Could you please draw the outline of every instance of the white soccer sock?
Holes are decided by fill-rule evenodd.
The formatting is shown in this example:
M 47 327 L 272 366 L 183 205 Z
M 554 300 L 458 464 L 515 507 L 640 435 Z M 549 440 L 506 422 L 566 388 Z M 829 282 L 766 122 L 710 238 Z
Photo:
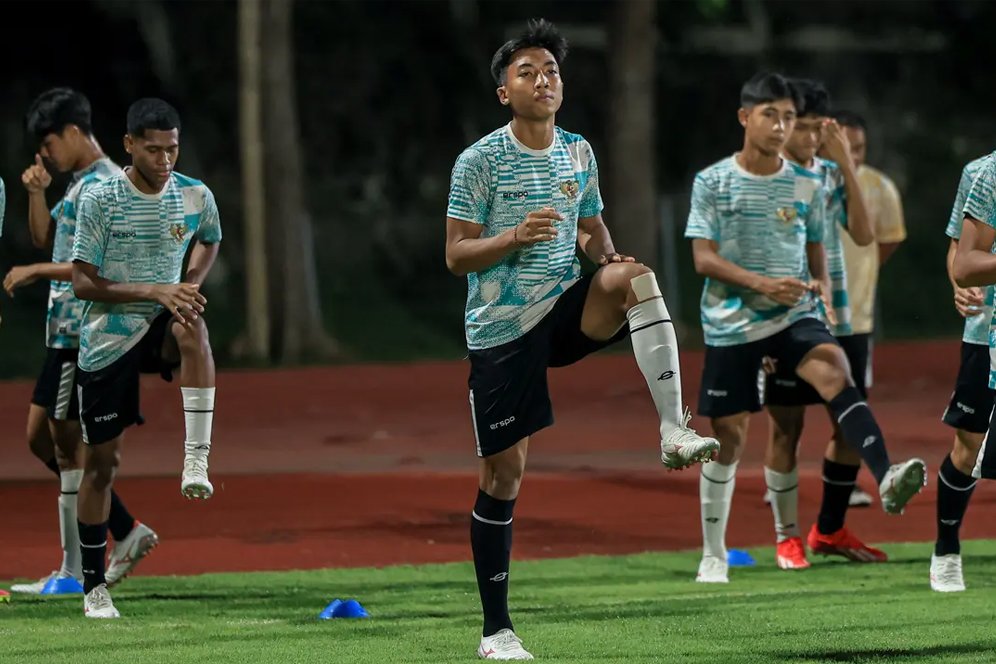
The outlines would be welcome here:
M 78 579 L 82 578 L 82 563 L 77 518 L 77 506 L 78 494 L 84 473 L 83 469 L 60 471 L 61 492 L 58 500 L 59 508 L 60 532 L 61 545 L 63 550 L 63 559 L 60 574 L 70 575 Z
M 703 537 L 703 556 L 716 556 L 724 561 L 728 558 L 725 543 L 725 536 L 735 484 L 735 475 L 738 463 L 727 465 L 714 462 L 702 465 L 700 484 L 700 496 Z
M 780 473 L 765 466 L 764 471 L 766 483 L 771 501 L 771 506 L 774 516 L 776 536 L 776 540 L 779 544 L 787 539 L 800 536 L 800 531 L 798 525 L 798 470 L 794 469 L 787 473 Z
M 660 433 L 662 440 L 682 424 L 683 408 L 678 348 L 674 327 L 662 297 L 656 297 L 638 304 L 627 312 L 630 328 L 630 334 L 636 360 L 649 388 L 660 419 Z
M 210 453 L 215 394 L 216 387 L 200 388 L 181 387 L 186 431 L 185 444 L 185 453 L 206 456 Z

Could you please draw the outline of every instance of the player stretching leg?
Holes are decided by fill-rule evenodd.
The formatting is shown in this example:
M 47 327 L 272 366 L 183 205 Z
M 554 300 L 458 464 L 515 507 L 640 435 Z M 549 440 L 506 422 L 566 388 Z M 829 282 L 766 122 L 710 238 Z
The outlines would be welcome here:
M 121 172 L 119 167 L 106 157 L 92 132 L 90 103 L 83 94 L 67 88 L 54 88 L 40 95 L 31 105 L 26 116 L 27 127 L 39 150 L 33 162 L 21 176 L 29 197 L 29 228 L 36 247 L 52 250 L 52 262 L 12 267 L 4 279 L 3 288 L 12 298 L 17 289 L 44 278 L 51 282 L 47 318 L 46 358 L 35 387 L 28 415 L 27 434 L 30 451 L 60 478 L 59 515 L 63 560 L 59 570 L 36 582 L 11 586 L 13 592 L 32 594 L 64 594 L 81 592 L 80 546 L 77 525 L 77 495 L 83 474 L 81 437 L 77 392 L 77 366 L 80 318 L 84 304 L 74 296 L 71 284 L 72 264 L 70 260 L 76 225 L 76 212 L 80 196 L 91 187 Z M 123 579 L 159 543 L 155 531 L 133 518 L 115 492 L 111 493 L 109 528 L 116 542 L 106 573 L 109 586 Z M 64 197 L 49 211 L 44 193 L 52 181 L 45 164 L 60 172 L 73 174 Z
M 832 301 L 836 322 L 829 327 L 847 356 L 853 384 L 863 399 L 867 398 L 864 365 L 867 361 L 862 344 L 853 342 L 842 238 L 848 234 L 858 245 L 867 246 L 875 239 L 844 131 L 829 118 L 830 97 L 822 83 L 797 79 L 792 82 L 802 103 L 793 131 L 788 136 L 782 156 L 817 175 L 821 181 L 826 213 L 824 244 L 832 289 Z M 803 429 L 806 405 L 824 403 L 819 394 L 787 368 L 776 366 L 774 372 L 766 377 L 765 404 L 769 414 L 769 438 L 764 472 L 775 520 L 777 544 L 776 563 L 781 569 L 803 569 L 809 567 L 798 523 L 798 485 L 797 452 Z M 818 520 L 810 530 L 807 538 L 810 549 L 816 553 L 840 555 L 859 562 L 876 562 L 888 559 L 884 553 L 861 542 L 843 523 L 861 461 L 858 451 L 844 443 L 832 412 L 828 411 L 834 433 L 827 446 L 823 463 L 824 493 Z M 822 147 L 830 159 L 818 158 L 817 153 Z
M 203 183 L 173 171 L 179 154 L 180 121 L 175 109 L 160 99 L 141 99 L 129 107 L 124 145 L 133 162 L 124 172 L 88 190 L 80 199 L 73 255 L 73 285 L 77 296 L 86 301 L 80 335 L 79 382 L 81 420 L 87 449 L 86 470 L 80 490 L 79 529 L 83 561 L 85 616 L 100 618 L 119 617 L 105 586 L 104 559 L 110 491 L 118 463 L 124 429 L 137 421 L 139 372 L 159 373 L 165 380 L 172 380 L 172 371 L 179 366 L 186 435 L 181 492 L 189 498 L 209 498 L 214 490 L 207 475 L 214 404 L 215 370 L 203 314 L 206 300 L 199 290 L 218 252 L 222 232 L 213 195 Z M 181 283 L 184 257 L 192 244 L 185 280 Z
M 688 429 L 682 406 L 676 336 L 653 272 L 629 257 L 617 254 L 602 218 L 597 165 L 591 147 L 581 136 L 561 130 L 554 122 L 564 94 L 560 69 L 568 46 L 551 23 L 533 20 L 523 35 L 502 45 L 491 63 L 499 102 L 511 110 L 512 122 L 479 140 L 460 155 L 453 169 L 447 218 L 446 259 L 451 272 L 468 277 L 466 329 L 470 363 L 469 396 L 480 467 L 479 490 L 471 519 L 471 543 L 485 622 L 477 656 L 493 660 L 533 659 L 513 630 L 507 602 L 514 505 L 523 476 L 530 436 L 554 422 L 547 384 L 547 368 L 565 366 L 630 334 L 635 355 L 659 413 L 663 464 L 676 469 L 712 458 L 719 444 Z M 576 246 L 601 267 L 593 275 L 581 276 Z
M 885 510 L 898 513 L 923 486 L 926 471 L 923 462 L 917 459 L 891 466 L 884 439 L 871 411 L 854 386 L 844 352 L 819 317 L 821 307 L 831 311 L 825 300 L 831 290 L 823 246 L 825 215 L 822 181 L 817 175 L 780 157 L 786 141 L 793 129 L 799 104 L 795 89 L 779 74 L 761 73 L 743 85 L 738 119 L 745 130 L 743 150 L 696 174 L 686 237 L 691 237 L 696 270 L 706 278 L 701 304 L 706 350 L 698 412 L 709 417 L 721 446 L 718 462 L 703 467 L 700 488 L 704 545 L 697 581 L 727 583 L 728 570 L 725 534 L 735 482 L 736 469 L 746 438 L 749 414 L 762 409 L 757 377 L 766 356 L 814 387 L 834 415 L 846 441 L 857 449 L 878 479 Z

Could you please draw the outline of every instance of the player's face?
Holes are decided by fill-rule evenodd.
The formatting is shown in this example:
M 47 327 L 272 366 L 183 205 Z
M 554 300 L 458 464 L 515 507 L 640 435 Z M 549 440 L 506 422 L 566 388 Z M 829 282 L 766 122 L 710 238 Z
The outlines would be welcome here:
M 860 127 L 853 127 L 845 126 L 844 129 L 850 144 L 850 150 L 852 159 L 856 167 L 863 165 L 866 159 L 867 140 L 865 130 Z
M 793 161 L 805 166 L 809 164 L 815 156 L 821 145 L 822 141 L 824 118 L 820 116 L 808 115 L 796 119 L 793 130 L 789 135 L 785 147 L 785 151 Z
M 545 120 L 554 116 L 561 106 L 563 99 L 563 85 L 558 64 L 550 51 L 542 48 L 528 48 L 515 52 L 506 70 L 506 83 L 497 90 L 500 102 L 510 107 L 515 115 L 531 120 Z
M 133 136 L 129 134 L 125 136 L 125 149 L 132 157 L 132 164 L 146 181 L 155 189 L 162 189 L 171 175 L 179 154 L 179 133 L 178 129 L 164 130 L 150 130 L 145 131 L 143 136 Z
M 741 108 L 739 112 L 739 120 L 744 127 L 747 142 L 763 154 L 767 156 L 774 156 L 780 154 L 793 130 L 796 119 L 796 110 L 794 102 L 790 99 L 782 99 L 759 104 L 747 109 Z
M 77 160 L 74 133 L 79 133 L 75 126 L 66 126 L 61 134 L 51 133 L 44 137 L 39 148 L 39 153 L 46 162 L 57 172 L 64 173 L 72 170 Z

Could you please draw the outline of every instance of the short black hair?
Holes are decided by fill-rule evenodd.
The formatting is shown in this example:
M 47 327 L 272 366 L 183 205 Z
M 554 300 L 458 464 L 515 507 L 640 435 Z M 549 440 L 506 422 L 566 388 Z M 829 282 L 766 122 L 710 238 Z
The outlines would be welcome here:
M 748 109 L 756 105 L 781 99 L 791 99 L 798 110 L 801 104 L 797 90 L 785 76 L 772 72 L 758 72 L 742 86 L 740 98 L 741 106 Z
M 143 98 L 133 103 L 129 108 L 127 114 L 127 131 L 131 136 L 142 137 L 146 130 L 157 130 L 168 131 L 174 129 L 180 131 L 181 127 L 179 115 L 175 108 L 165 101 L 158 98 Z
M 58 87 L 46 91 L 37 97 L 30 106 L 25 117 L 26 130 L 40 142 L 51 133 L 61 134 L 68 125 L 75 125 L 86 134 L 92 134 L 90 101 L 82 93 L 67 87 Z
M 830 95 L 824 84 L 820 81 L 809 79 L 794 79 L 790 82 L 796 89 L 801 102 L 801 106 L 797 110 L 799 116 L 828 116 L 830 112 Z
M 837 110 L 832 114 L 834 119 L 841 125 L 846 127 L 859 128 L 863 130 L 867 130 L 867 123 L 863 116 L 851 110 Z
M 562 65 L 568 53 L 568 42 L 560 33 L 554 24 L 542 18 L 529 20 L 525 31 L 516 38 L 505 42 L 494 54 L 491 65 L 491 73 L 497 85 L 505 85 L 505 72 L 515 52 L 528 48 L 543 48 L 549 51 L 554 57 L 558 65 Z

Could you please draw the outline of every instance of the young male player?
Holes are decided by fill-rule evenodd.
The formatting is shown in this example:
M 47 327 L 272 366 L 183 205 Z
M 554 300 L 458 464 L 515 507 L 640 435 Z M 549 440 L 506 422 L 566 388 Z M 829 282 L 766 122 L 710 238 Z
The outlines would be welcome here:
M 822 83 L 797 79 L 792 82 L 802 103 L 793 130 L 788 136 L 783 153 L 785 158 L 815 174 L 820 179 L 825 206 L 824 244 L 832 287 L 832 302 L 837 322 L 829 327 L 847 356 L 853 383 L 863 399 L 867 393 L 864 383 L 867 347 L 853 341 L 844 258 L 841 237 L 846 234 L 863 246 L 873 243 L 874 235 L 844 131 L 829 117 L 830 97 Z M 764 402 L 769 414 L 770 433 L 764 472 L 775 520 L 777 544 L 776 563 L 781 569 L 803 569 L 809 567 L 798 523 L 798 486 L 797 451 L 803 428 L 806 405 L 824 403 L 820 395 L 789 368 L 777 365 L 774 373 L 767 376 Z M 819 517 L 808 533 L 807 542 L 813 552 L 843 556 L 861 562 L 885 561 L 885 553 L 864 544 L 844 526 L 845 515 L 861 461 L 860 455 L 844 442 L 832 412 L 833 435 L 827 446 L 823 463 L 824 492 Z M 816 156 L 821 147 L 831 160 Z
M 533 659 L 514 632 L 507 601 L 513 510 L 523 475 L 530 436 L 553 423 L 546 368 L 567 365 L 630 334 L 637 362 L 647 381 L 659 415 L 663 464 L 676 470 L 712 458 L 719 446 L 715 440 L 702 438 L 689 428 L 682 406 L 678 352 L 674 330 L 654 274 L 632 258 L 617 253 L 603 219 L 597 165 L 591 146 L 580 136 L 557 128 L 554 118 L 563 101 L 562 67 L 568 44 L 551 23 L 531 20 L 525 33 L 501 46 L 490 65 L 500 103 L 511 110 L 512 121 L 473 144 L 460 155 L 453 169 L 447 217 L 446 260 L 453 274 L 468 276 L 466 331 L 470 363 L 470 406 L 480 465 L 480 485 L 471 520 L 471 542 L 485 622 L 477 656 L 494 660 Z M 593 275 L 581 276 L 575 250 L 578 246 L 600 267 Z
M 765 357 L 773 359 L 780 370 L 790 370 L 815 388 L 838 422 L 845 441 L 856 448 L 877 477 L 885 511 L 899 513 L 924 484 L 926 468 L 919 458 L 891 466 L 881 431 L 850 376 L 846 355 L 819 317 L 824 295 L 831 290 L 823 247 L 825 204 L 821 177 L 780 156 L 793 129 L 799 104 L 796 91 L 783 76 L 760 72 L 743 85 L 738 119 L 745 130 L 743 150 L 696 174 L 686 237 L 691 238 L 696 271 L 706 277 L 701 304 L 706 350 L 698 412 L 710 418 L 721 445 L 718 462 L 703 467 L 700 487 L 704 548 L 697 581 L 728 583 L 728 568 L 725 535 L 737 466 L 746 438 L 749 414 L 762 408 L 757 378 Z
M 976 177 L 985 171 L 996 158 L 995 152 L 971 161 L 963 169 L 946 231 L 950 240 L 947 258 L 947 271 L 953 287 L 955 309 L 966 319 L 961 349 L 960 365 L 954 391 L 942 418 L 944 422 L 956 430 L 952 450 L 944 459 L 938 471 L 937 522 L 937 537 L 930 565 L 930 582 L 932 590 L 940 592 L 959 592 L 965 590 L 960 549 L 959 530 L 975 486 L 972 474 L 984 436 L 989 429 L 989 417 L 992 412 L 996 393 L 990 386 L 990 362 L 989 339 L 993 310 L 994 289 L 992 285 L 961 288 L 955 280 L 954 264 L 964 226 L 972 224 L 966 217 L 968 200 Z M 976 215 L 984 199 L 977 198 L 972 209 Z
M 29 228 L 34 245 L 39 248 L 52 248 L 51 262 L 12 267 L 4 279 L 3 288 L 12 298 L 17 289 L 43 278 L 50 281 L 46 338 L 47 354 L 29 406 L 27 433 L 30 450 L 60 478 L 59 515 L 63 560 L 59 570 L 36 582 L 11 586 L 13 592 L 33 594 L 65 594 L 82 592 L 80 549 L 77 524 L 77 494 L 83 473 L 76 376 L 79 342 L 79 326 L 84 304 L 74 296 L 71 283 L 71 256 L 79 197 L 88 189 L 120 172 L 120 168 L 104 154 L 92 131 L 90 103 L 82 93 L 65 87 L 47 90 L 33 101 L 26 115 L 26 126 L 40 150 L 21 178 L 29 197 Z M 108 585 L 113 585 L 126 576 L 159 542 L 155 531 L 133 518 L 116 493 L 112 492 L 109 526 L 116 542 L 110 557 L 107 574 Z M 52 181 L 45 164 L 61 173 L 73 172 L 66 193 L 50 211 L 46 202 L 46 191 Z
M 79 530 L 82 549 L 86 616 L 98 618 L 119 617 L 105 586 L 104 562 L 110 489 L 118 463 L 124 429 L 137 421 L 139 372 L 160 373 L 165 380 L 172 380 L 172 371 L 179 366 L 186 435 L 181 492 L 189 498 L 209 498 L 214 490 L 207 475 L 215 392 L 215 370 L 203 314 L 206 301 L 199 289 L 218 252 L 222 232 L 213 193 L 202 183 L 173 171 L 179 154 L 180 119 L 174 108 L 161 99 L 141 99 L 129 107 L 124 145 L 133 162 L 124 172 L 90 189 L 80 198 L 73 254 L 72 284 L 77 296 L 86 301 L 80 333 L 79 394 L 83 438 L 89 449 L 79 499 Z M 181 282 L 184 259 L 193 240 L 185 281 Z

